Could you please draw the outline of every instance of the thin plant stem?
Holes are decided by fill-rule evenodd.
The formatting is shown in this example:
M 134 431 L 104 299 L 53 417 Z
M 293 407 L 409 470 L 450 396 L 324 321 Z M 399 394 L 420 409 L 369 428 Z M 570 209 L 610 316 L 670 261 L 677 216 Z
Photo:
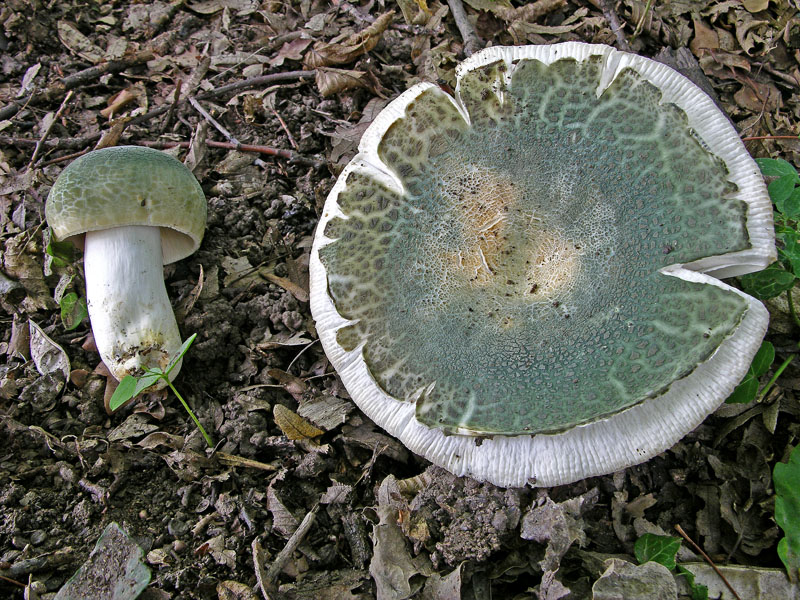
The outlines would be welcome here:
M 780 376 L 792 361 L 796 355 L 789 355 L 783 362 L 776 370 L 771 378 L 764 387 L 759 393 L 756 398 L 756 402 L 762 401 L 763 399 L 770 390 Z
M 210 448 L 214 447 L 212 440 L 203 427 L 196 416 L 183 398 L 166 376 L 165 378 L 170 388 L 182 404 L 200 431 L 204 438 Z
M 790 288 L 787 292 L 787 298 L 790 314 L 795 324 L 800 328 L 800 319 L 797 314 L 795 306 L 793 300 L 793 296 L 792 294 L 793 288 Z
M 674 527 L 679 534 L 698 552 L 699 552 L 706 562 L 708 563 L 721 579 L 737 600 L 743 600 L 737 592 L 726 578 L 719 568 L 715 564 L 708 555 L 704 552 L 702 548 L 695 543 L 678 523 Z

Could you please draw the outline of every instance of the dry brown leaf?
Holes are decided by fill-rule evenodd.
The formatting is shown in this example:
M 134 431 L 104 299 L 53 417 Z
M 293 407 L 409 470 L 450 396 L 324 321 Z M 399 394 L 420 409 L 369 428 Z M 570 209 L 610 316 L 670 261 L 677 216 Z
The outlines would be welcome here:
M 762 26 L 770 24 L 767 20 L 756 20 L 750 13 L 743 11 L 737 11 L 736 15 L 735 34 L 741 48 L 748 55 L 752 55 L 756 45 L 763 46 L 766 41 L 759 32 Z
M 315 427 L 309 422 L 281 404 L 276 404 L 273 409 L 273 415 L 275 422 L 289 440 L 303 440 L 312 439 L 323 434 L 324 431 Z
M 742 4 L 748 12 L 754 13 L 762 11 L 767 9 L 769 4 L 769 0 L 742 0 Z
M 68 381 L 70 374 L 70 364 L 66 353 L 63 348 L 49 337 L 35 321 L 29 319 L 30 347 L 31 357 L 35 365 L 38 372 L 42 375 L 46 375 L 54 372 L 59 372 L 63 375 L 64 381 Z
M 78 30 L 74 24 L 62 20 L 57 23 L 57 29 L 59 40 L 72 52 L 92 63 L 97 64 L 103 60 L 103 50 L 97 46 L 86 36 Z
M 427 4 L 426 0 L 397 0 L 397 3 L 400 8 L 402 14 L 407 25 L 426 25 L 432 16 L 432 13 Z
M 734 98 L 737 104 L 743 108 L 756 113 L 760 113 L 763 111 L 772 112 L 778 109 L 781 104 L 781 94 L 775 85 L 771 83 L 762 83 L 753 81 L 748 79 L 738 91 L 734 94 Z
M 373 24 L 361 31 L 351 35 L 342 41 L 329 43 L 317 42 L 307 54 L 305 58 L 304 64 L 311 68 L 349 63 L 374 48 L 377 44 L 381 36 L 390 23 L 394 15 L 394 11 L 390 11 L 378 17 Z
M 271 272 L 259 271 L 259 274 L 269 281 L 278 285 L 287 291 L 288 291 L 298 300 L 302 302 L 307 302 L 309 298 L 308 292 L 300 286 L 296 284 L 289 279 L 278 276 Z
M 362 71 L 337 69 L 325 67 L 317 67 L 316 72 L 315 82 L 320 93 L 324 97 L 328 97 L 353 88 L 363 88 L 367 86 L 364 80 L 366 73 Z
M 219 461 L 230 466 L 254 468 L 266 471 L 274 471 L 278 468 L 270 464 L 243 457 L 222 452 L 217 452 L 215 455 Z
M 696 18 L 693 20 L 694 28 L 694 37 L 690 44 L 690 49 L 695 56 L 699 57 L 705 52 L 710 50 L 714 51 L 720 48 L 719 37 L 715 30 L 707 26 L 703 20 Z
M 298 61 L 302 60 L 304 52 L 313 41 L 313 39 L 300 37 L 284 43 L 274 58 L 269 62 L 272 67 L 282 66 L 285 60 L 291 60 Z

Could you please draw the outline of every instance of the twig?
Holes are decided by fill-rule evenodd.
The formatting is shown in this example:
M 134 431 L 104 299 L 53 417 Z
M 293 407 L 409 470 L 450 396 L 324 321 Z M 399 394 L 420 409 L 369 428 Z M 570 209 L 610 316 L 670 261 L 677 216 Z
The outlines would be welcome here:
M 609 24 L 612 31 L 616 37 L 619 48 L 624 51 L 631 51 L 630 47 L 622 31 L 622 27 L 618 17 L 612 0 L 599 0 L 602 12 Z
M 90 81 L 95 80 L 104 74 L 120 72 L 129 67 L 146 62 L 154 58 L 154 53 L 148 50 L 136 54 L 128 58 L 111 61 L 85 69 L 66 77 L 52 85 L 42 92 L 31 94 L 20 99 L 13 100 L 0 110 L 0 120 L 8 119 L 12 117 L 29 103 L 37 103 L 51 101 L 66 91 L 74 89 Z
M 54 125 L 60 117 L 73 94 L 73 90 L 70 90 L 65 97 L 55 115 L 47 126 L 40 139 L 36 144 L 34 150 L 27 167 L 28 171 L 32 168 L 36 161 L 43 145 L 50 133 Z
M 790 136 L 782 136 L 766 135 L 764 136 L 756 136 L 744 137 L 740 139 L 744 142 L 762 140 L 800 140 L 800 136 L 796 135 Z
M 238 150 L 244 152 L 253 152 L 283 158 L 288 160 L 292 163 L 304 166 L 310 166 L 318 168 L 324 164 L 322 161 L 316 161 L 306 158 L 288 150 L 278 149 L 266 146 L 258 145 L 215 141 L 207 140 L 205 143 L 210 147 Z M 176 147 L 189 148 L 189 142 L 155 141 L 137 141 L 133 144 L 160 149 Z
M 708 563 L 721 579 L 731 592 L 736 599 L 737 600 L 742 600 L 736 591 L 732 586 L 718 567 L 714 563 L 711 559 L 688 535 L 679 524 L 675 524 L 675 529 L 704 559 Z
M 287 126 L 285 122 L 277 111 L 273 108 L 270 108 L 272 112 L 279 122 L 279 123 L 286 134 L 290 143 L 295 150 L 299 150 L 299 147 Z
M 317 503 L 306 515 L 291 536 L 282 550 L 277 555 L 267 571 L 267 581 L 271 584 L 275 582 L 283 567 L 288 560 L 297 548 L 302 542 L 313 524 L 320 505 Z
M 0 580 L 6 581 L 7 582 L 21 587 L 25 589 L 26 585 L 14 579 L 0 575 Z
M 471 23 L 468 21 L 464 7 L 461 0 L 447 0 L 451 12 L 455 21 L 457 27 L 464 41 L 464 54 L 468 57 L 481 48 L 482 44 L 475 31 Z

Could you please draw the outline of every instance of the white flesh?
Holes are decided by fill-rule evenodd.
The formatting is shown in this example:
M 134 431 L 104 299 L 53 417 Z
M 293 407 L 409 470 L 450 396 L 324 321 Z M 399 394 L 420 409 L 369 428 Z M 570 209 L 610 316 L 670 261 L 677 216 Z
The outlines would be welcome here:
M 161 235 L 158 227 L 128 226 L 86 233 L 84 259 L 88 310 L 96 345 L 103 361 L 115 377 L 120 380 L 126 375 L 141 376 L 145 369 L 158 367 L 164 369 L 181 347 L 180 334 L 166 290 L 163 278 Z M 172 380 L 178 373 L 181 366 L 179 362 L 170 374 Z

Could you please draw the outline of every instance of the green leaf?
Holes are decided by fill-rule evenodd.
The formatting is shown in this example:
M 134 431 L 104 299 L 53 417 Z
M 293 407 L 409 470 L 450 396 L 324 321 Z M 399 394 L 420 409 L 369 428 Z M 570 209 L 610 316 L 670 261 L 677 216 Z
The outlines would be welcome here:
M 758 378 L 764 375 L 769 369 L 773 363 L 775 358 L 775 350 L 773 345 L 769 341 L 764 341 L 753 359 L 750 369 L 755 377 Z
M 155 372 L 152 372 L 142 377 L 137 379 L 137 381 L 134 394 L 132 395 L 136 396 L 143 392 L 143 391 L 157 383 L 159 379 L 163 378 L 163 373 L 159 371 Z
M 761 300 L 769 299 L 777 296 L 794 286 L 796 278 L 794 274 L 784 269 L 778 262 L 770 264 L 766 269 L 740 277 L 740 281 L 745 292 Z
M 634 553 L 637 561 L 641 564 L 651 561 L 656 562 L 666 567 L 671 570 L 676 567 L 676 555 L 681 545 L 680 538 L 669 536 L 660 536 L 653 534 L 646 533 L 637 540 L 634 547 Z
M 109 407 L 112 412 L 116 410 L 134 396 L 137 383 L 137 379 L 129 375 L 126 376 L 120 381 L 109 402 Z
M 786 160 L 781 159 L 761 158 L 754 159 L 755 160 L 764 176 L 779 176 L 793 175 L 800 184 L 800 179 L 794 166 Z
M 797 180 L 797 174 L 793 175 L 785 175 L 773 181 L 768 186 L 769 196 L 779 212 L 785 213 L 785 206 L 784 204 L 794 191 Z
M 708 590 L 707 586 L 695 583 L 695 575 L 683 566 L 679 565 L 677 568 L 679 574 L 685 577 L 691 593 L 691 600 L 708 600 Z
M 186 340 L 184 342 L 176 355 L 173 357 L 164 371 L 167 376 L 173 369 L 177 363 L 186 353 L 198 335 L 195 333 Z
M 70 242 L 63 241 L 59 242 L 53 240 L 51 234 L 50 239 L 44 251 L 53 258 L 53 263 L 57 266 L 65 266 L 72 263 L 75 259 L 75 246 Z
M 724 401 L 728 404 L 746 404 L 753 401 L 758 393 L 759 385 L 758 379 L 751 376 L 750 371 L 736 387 L 731 395 Z
M 85 298 L 81 298 L 74 292 L 70 292 L 63 296 L 60 303 L 60 308 L 62 323 L 67 331 L 75 329 L 88 315 L 88 311 Z
M 784 247 L 778 248 L 779 259 L 786 269 L 795 274 L 800 273 L 800 234 L 796 231 L 787 227 L 781 227 L 780 231 L 776 231 L 776 237 Z
M 767 372 L 774 361 L 775 357 L 775 350 L 773 345 L 765 340 L 754 357 L 746 375 L 731 395 L 726 401 L 727 404 L 748 403 L 754 400 L 758 392 L 759 384 L 759 378 Z
M 775 521 L 784 532 L 785 536 L 778 544 L 778 554 L 784 564 L 791 580 L 796 582 L 800 573 L 800 451 L 797 446 L 793 449 L 790 455 L 788 463 L 777 463 L 773 470 L 773 481 L 776 495 L 775 502 Z
M 793 220 L 798 220 L 800 217 L 800 188 L 795 188 L 790 196 L 784 203 L 782 212 L 786 218 Z

